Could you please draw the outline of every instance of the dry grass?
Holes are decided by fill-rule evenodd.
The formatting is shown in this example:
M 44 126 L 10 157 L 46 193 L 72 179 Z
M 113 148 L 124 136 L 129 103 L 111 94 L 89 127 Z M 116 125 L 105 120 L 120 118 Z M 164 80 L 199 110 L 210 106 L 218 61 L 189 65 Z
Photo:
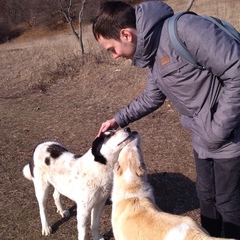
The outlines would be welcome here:
M 68 30 L 53 34 L 36 30 L 29 32 L 12 42 L 0 45 L 1 78 L 0 85 L 0 153 L 0 171 L 1 175 L 0 188 L 1 195 L 0 208 L 1 212 L 0 221 L 0 239 L 6 240 L 19 239 L 29 240 L 36 239 L 76 239 L 77 235 L 74 203 L 64 197 L 64 204 L 72 210 L 72 217 L 68 219 L 61 219 L 55 212 L 55 207 L 50 196 L 48 204 L 48 212 L 55 231 L 50 237 L 42 237 L 37 203 L 32 183 L 23 178 L 21 170 L 32 156 L 32 151 L 38 143 L 48 140 L 59 141 L 70 150 L 76 153 L 83 154 L 90 146 L 102 122 L 111 117 L 120 108 L 139 95 L 145 86 L 146 69 L 133 68 L 128 61 L 112 61 L 106 53 L 101 50 L 93 38 L 89 26 L 84 31 L 86 52 L 88 52 L 84 65 L 78 54 L 78 45 L 76 41 Z M 179 117 L 172 105 L 167 101 L 162 108 L 129 126 L 133 129 L 138 130 L 142 137 L 142 145 L 150 180 L 155 190 L 158 205 L 165 211 L 191 216 L 199 222 L 198 205 L 195 189 L 195 167 L 192 155 L 189 133 L 180 126 Z M 236 0 L 226 1 L 218 0 L 196 0 L 192 10 L 202 13 L 223 17 L 233 23 L 240 30 L 239 18 L 237 11 L 240 7 L 240 2 Z M 101 223 L 101 230 L 107 239 L 112 239 L 110 219 L 111 205 L 105 207 Z M 177 1 L 170 0 L 166 2 L 175 6 L 175 11 L 183 10 L 187 1 Z

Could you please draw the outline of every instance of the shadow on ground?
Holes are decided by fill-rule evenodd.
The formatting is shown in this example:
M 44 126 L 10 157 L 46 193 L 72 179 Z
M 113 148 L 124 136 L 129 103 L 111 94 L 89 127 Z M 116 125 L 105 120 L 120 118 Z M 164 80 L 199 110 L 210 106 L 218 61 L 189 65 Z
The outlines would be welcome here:
M 184 214 L 188 212 L 199 208 L 199 202 L 197 196 L 196 189 L 196 183 L 191 180 L 182 174 L 180 173 L 163 172 L 161 173 L 149 174 L 148 178 L 150 182 L 154 189 L 154 191 L 156 202 L 159 208 L 164 211 L 167 212 L 180 215 Z
M 196 192 L 195 188 L 196 186 L 195 182 L 192 181 L 181 173 L 164 172 L 160 173 L 148 174 L 148 180 L 154 188 L 154 193 L 157 205 L 162 211 L 171 213 L 179 215 L 184 215 L 188 212 L 199 208 L 199 203 Z M 77 212 L 76 208 L 76 204 L 69 208 L 70 214 L 70 218 L 63 218 L 59 220 L 52 225 L 53 234 L 56 233 L 61 226 L 72 218 L 76 218 Z M 104 234 L 104 239 L 109 240 L 113 238 L 113 234 L 112 229 Z M 111 205 L 111 201 L 109 199 L 106 203 L 106 205 Z

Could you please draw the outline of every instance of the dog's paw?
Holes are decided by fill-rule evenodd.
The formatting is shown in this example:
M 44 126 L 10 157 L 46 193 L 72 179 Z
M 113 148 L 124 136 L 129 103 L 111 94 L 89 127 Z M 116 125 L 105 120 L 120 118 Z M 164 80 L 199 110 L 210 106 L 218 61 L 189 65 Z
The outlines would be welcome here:
M 67 217 L 66 218 L 70 217 L 70 211 L 68 210 L 64 210 L 63 213 L 63 217 Z
M 66 218 L 70 217 L 70 211 L 68 210 L 57 210 L 57 214 L 58 212 L 62 217 L 66 217 Z
M 46 226 L 46 227 L 42 229 L 42 235 L 46 236 L 51 234 L 52 230 L 53 229 L 49 226 Z
M 100 235 L 96 237 L 94 237 L 94 240 L 104 240 L 104 237 Z

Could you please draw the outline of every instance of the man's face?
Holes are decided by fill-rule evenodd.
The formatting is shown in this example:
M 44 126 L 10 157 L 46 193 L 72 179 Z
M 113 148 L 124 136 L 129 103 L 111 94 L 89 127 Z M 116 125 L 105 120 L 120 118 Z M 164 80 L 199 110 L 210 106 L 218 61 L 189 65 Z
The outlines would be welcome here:
M 103 38 L 101 35 L 98 40 L 98 41 L 107 51 L 111 52 L 114 59 L 116 59 L 120 57 L 127 59 L 133 59 L 136 47 L 136 43 L 134 40 L 134 38 L 129 38 L 128 36 L 120 35 L 120 41 L 118 41 L 114 39 L 109 39 Z

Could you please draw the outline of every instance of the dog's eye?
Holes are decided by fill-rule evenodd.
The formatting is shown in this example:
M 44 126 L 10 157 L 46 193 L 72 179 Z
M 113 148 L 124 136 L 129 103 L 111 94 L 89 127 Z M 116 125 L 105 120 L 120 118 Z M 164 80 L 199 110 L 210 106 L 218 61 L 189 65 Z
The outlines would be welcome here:
M 105 136 L 105 141 L 109 140 L 113 134 L 110 134 L 108 135 Z
M 117 131 L 113 130 L 108 130 L 107 132 L 111 134 L 112 135 Z
M 115 134 L 115 131 L 113 130 L 109 130 L 104 133 L 104 134 L 106 138 L 109 138 Z

